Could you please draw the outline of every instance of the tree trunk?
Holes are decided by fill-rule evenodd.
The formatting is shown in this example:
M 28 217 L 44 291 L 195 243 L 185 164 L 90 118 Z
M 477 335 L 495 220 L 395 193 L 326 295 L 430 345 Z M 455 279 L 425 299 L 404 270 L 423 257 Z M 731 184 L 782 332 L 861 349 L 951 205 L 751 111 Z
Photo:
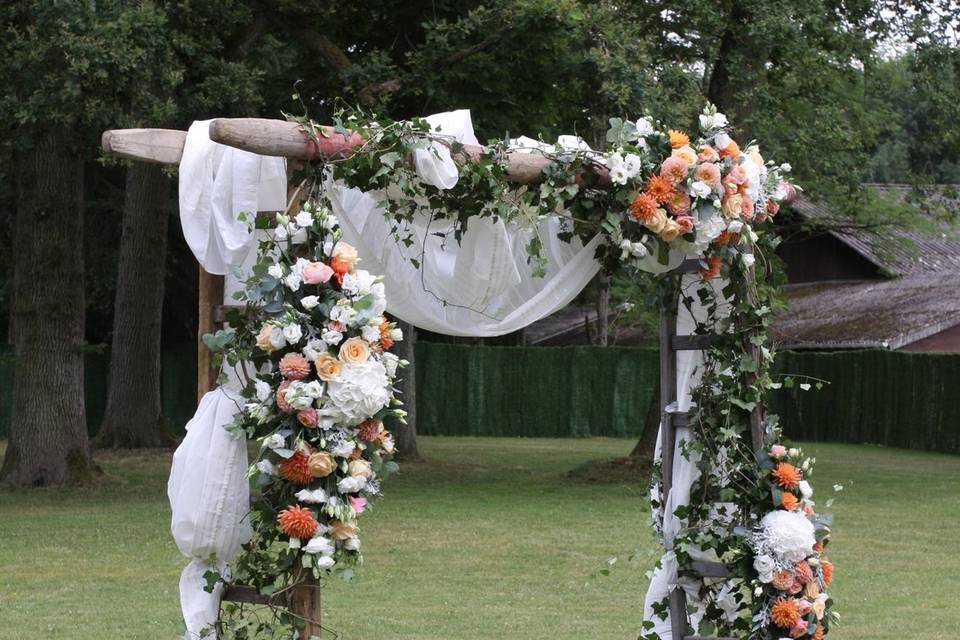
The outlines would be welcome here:
M 598 342 L 599 346 L 606 347 L 609 343 L 609 311 L 610 289 L 610 276 L 602 272 L 598 278 L 599 289 L 597 303 L 598 323 Z
M 15 234 L 16 257 L 14 267 L 13 310 L 14 323 L 13 344 L 15 359 L 11 425 L 7 451 L 0 473 L 2 483 L 22 487 L 91 483 L 94 471 L 87 434 L 84 398 L 84 337 L 85 303 L 83 275 L 83 158 L 70 147 L 65 132 L 39 134 L 32 149 L 24 151 L 18 159 L 18 199 Z
M 639 440 L 629 455 L 631 457 L 635 457 L 644 459 L 652 463 L 654 456 L 660 421 L 661 417 L 660 396 L 660 381 L 658 380 L 656 385 L 653 390 L 646 414 L 643 431 Z
M 409 366 L 401 370 L 399 374 L 400 378 L 397 385 L 404 408 L 407 412 L 406 423 L 394 422 L 393 429 L 396 440 L 398 460 L 419 460 L 420 456 L 417 448 L 416 417 L 416 373 L 415 360 L 416 328 L 410 324 L 399 320 L 398 325 L 402 330 L 404 339 L 395 345 L 394 352 L 397 356 L 410 362 Z
M 132 163 L 127 170 L 122 236 L 120 246 L 107 402 L 105 416 L 94 443 L 98 447 L 121 448 L 156 447 L 172 445 L 173 440 L 164 427 L 161 402 L 161 325 L 163 306 L 167 229 L 170 183 L 158 164 Z

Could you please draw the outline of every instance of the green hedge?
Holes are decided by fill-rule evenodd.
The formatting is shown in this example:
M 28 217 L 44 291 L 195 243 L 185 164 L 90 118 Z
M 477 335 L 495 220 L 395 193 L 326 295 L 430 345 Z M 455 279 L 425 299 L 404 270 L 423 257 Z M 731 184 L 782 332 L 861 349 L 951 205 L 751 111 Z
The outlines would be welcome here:
M 659 371 L 656 350 L 624 347 L 520 347 L 468 346 L 421 342 L 417 344 L 418 431 L 430 435 L 537 436 L 547 437 L 638 436 Z M 863 443 L 960 453 L 960 355 L 917 354 L 879 350 L 828 353 L 782 352 L 774 368 L 779 375 L 807 375 L 831 381 L 822 391 L 794 388 L 773 393 L 770 410 L 780 415 L 786 434 L 796 440 Z M 180 434 L 195 409 L 195 345 L 187 344 L 164 348 L 162 394 L 164 411 L 172 432 Z M 106 396 L 107 354 L 89 354 L 86 360 L 86 399 L 90 434 L 94 433 L 102 419 Z M 0 439 L 8 432 L 13 368 L 9 349 L 0 351 Z

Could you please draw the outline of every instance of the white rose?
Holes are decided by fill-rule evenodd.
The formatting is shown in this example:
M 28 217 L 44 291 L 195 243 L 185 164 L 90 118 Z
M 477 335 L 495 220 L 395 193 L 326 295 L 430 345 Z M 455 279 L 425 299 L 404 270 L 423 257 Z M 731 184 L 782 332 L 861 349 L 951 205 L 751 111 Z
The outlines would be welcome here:
M 759 576 L 760 581 L 764 583 L 772 582 L 775 565 L 773 558 L 767 555 L 759 555 L 755 557 L 753 565 Z
M 324 342 L 329 345 L 336 345 L 340 343 L 343 337 L 342 333 L 338 331 L 327 329 L 322 333 L 321 337 Z
M 301 298 L 301 304 L 306 310 L 310 310 L 314 308 L 319 304 L 319 297 L 315 295 L 305 296 L 306 297 Z
M 288 325 L 283 328 L 283 337 L 291 344 L 295 344 L 299 342 L 302 337 L 302 327 L 298 324 L 294 323 Z
M 295 216 L 295 220 L 297 225 L 303 228 L 310 227 L 313 222 L 313 217 L 309 212 L 305 211 L 301 211 Z
M 699 198 L 706 198 L 710 196 L 712 192 L 712 188 L 704 182 L 700 181 L 695 181 L 691 186 L 691 190 L 693 195 Z
M 311 554 L 331 555 L 335 550 L 332 541 L 325 537 L 321 536 L 316 536 L 318 537 L 311 538 L 307 544 L 303 547 L 303 552 Z
M 807 499 L 811 498 L 813 494 L 813 490 L 809 482 L 805 480 L 801 480 L 798 485 L 801 493 L 804 498 Z
M 343 494 L 357 493 L 365 487 L 367 482 L 367 478 L 362 476 L 349 476 L 341 479 L 337 484 L 338 491 Z
M 272 389 L 269 383 L 258 378 L 254 381 L 257 399 L 261 402 L 264 402 L 272 396 Z
M 348 440 L 341 443 L 331 449 L 330 451 L 334 456 L 344 458 L 350 457 L 356 447 L 355 446 L 354 442 Z
M 278 433 L 275 433 L 265 439 L 264 443 L 264 447 L 271 449 L 285 448 L 286 444 L 285 438 Z
M 354 536 L 347 539 L 344 543 L 344 548 L 351 551 L 359 551 L 361 546 L 360 540 L 358 536 Z
M 727 225 L 727 229 L 731 234 L 736 234 L 741 232 L 743 228 L 743 223 L 739 220 L 733 220 Z
M 309 261 L 303 258 L 298 258 L 294 264 L 291 268 L 291 272 L 295 274 L 302 279 L 302 275 L 305 267 L 309 264 Z
M 654 129 L 652 124 L 647 118 L 641 118 L 636 121 L 635 126 L 638 135 L 642 137 L 647 136 L 653 133 Z
M 284 395 L 284 398 L 291 407 L 297 410 L 305 409 L 311 407 L 314 399 L 308 391 L 309 387 L 307 383 L 296 381 L 290 385 Z
M 296 498 L 301 502 L 309 504 L 321 504 L 326 502 L 328 498 L 326 492 L 322 489 L 308 490 L 310 489 L 302 489 L 295 494 Z
M 323 393 L 323 384 L 319 381 L 315 380 L 308 383 L 303 384 L 302 389 L 303 393 L 311 398 L 316 399 L 320 398 Z
M 292 272 L 284 278 L 284 284 L 292 291 L 296 291 L 300 288 L 301 284 L 301 276 L 294 272 Z
M 269 340 L 271 345 L 274 349 L 280 349 L 286 346 L 287 342 L 284 336 L 284 330 L 278 327 L 272 327 Z
M 748 268 L 752 267 L 755 262 L 755 255 L 746 253 L 741 256 L 743 264 Z
M 317 557 L 315 561 L 316 566 L 321 569 L 327 569 L 331 568 L 335 565 L 335 561 L 333 557 L 328 555 L 322 555 Z
M 403 333 L 401 328 L 397 327 L 390 330 L 390 338 L 395 342 L 403 340 Z
M 354 295 L 365 295 L 370 292 L 372 287 L 376 282 L 376 277 L 365 270 L 357 270 L 352 273 L 346 274 L 343 279 L 342 290 L 347 293 Z
M 277 475 L 277 467 L 273 463 L 268 460 L 261 460 L 255 464 L 258 471 L 266 475 L 273 476 Z
M 274 236 L 277 241 L 282 241 L 287 239 L 288 235 L 287 229 L 285 225 L 278 225 L 274 231 Z
M 268 274 L 273 277 L 279 279 L 283 276 L 283 271 L 282 267 L 278 264 L 272 264 L 268 269 Z
M 642 164 L 641 159 L 637 154 L 627 154 L 624 158 L 623 165 L 627 172 L 629 178 L 633 178 L 640 172 Z

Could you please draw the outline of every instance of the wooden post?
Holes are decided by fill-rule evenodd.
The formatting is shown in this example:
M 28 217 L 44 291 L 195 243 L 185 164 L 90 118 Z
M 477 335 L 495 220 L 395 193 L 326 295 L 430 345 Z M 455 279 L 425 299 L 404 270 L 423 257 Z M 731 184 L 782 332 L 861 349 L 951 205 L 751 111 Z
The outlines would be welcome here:
M 198 323 L 197 346 L 197 389 L 198 401 L 208 392 L 216 387 L 219 372 L 211 366 L 212 354 L 202 340 L 202 336 L 207 333 L 213 333 L 216 329 L 216 320 L 214 316 L 214 307 L 223 304 L 224 282 L 224 277 L 206 272 L 204 268 L 198 265 L 199 278 L 198 285 Z
M 288 604 L 289 611 L 303 622 L 304 626 L 300 633 L 299 640 L 313 640 L 321 638 L 322 629 L 321 622 L 321 589 L 314 577 L 310 576 L 291 589 Z

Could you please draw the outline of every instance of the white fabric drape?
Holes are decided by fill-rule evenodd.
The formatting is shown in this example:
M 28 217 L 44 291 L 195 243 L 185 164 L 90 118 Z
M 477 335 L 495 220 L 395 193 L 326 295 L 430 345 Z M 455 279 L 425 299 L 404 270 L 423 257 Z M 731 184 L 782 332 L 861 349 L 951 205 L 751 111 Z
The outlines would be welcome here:
M 283 211 L 286 206 L 287 183 L 285 159 L 258 155 L 211 141 L 209 137 L 209 121 L 196 121 L 189 128 L 180 164 L 179 179 L 179 199 L 181 226 L 188 245 L 200 264 L 210 273 L 223 275 L 242 262 L 251 249 L 252 239 L 247 223 L 237 219 L 241 212 L 247 214 L 247 221 L 259 211 Z
M 551 218 L 534 231 L 486 218 L 472 220 L 458 245 L 451 232 L 444 238 L 433 234 L 450 232 L 452 221 L 430 221 L 427 215 L 417 218 L 407 228 L 418 241 L 408 248 L 397 242 L 382 207 L 384 192 L 364 192 L 328 180 L 325 189 L 342 227 L 344 239 L 358 249 L 364 270 L 383 275 L 388 295 L 388 312 L 417 327 L 446 335 L 482 337 L 497 336 L 518 330 L 565 307 L 591 280 L 601 268 L 594 256 L 601 239 L 599 235 L 585 245 L 577 239 L 567 243 L 556 238 L 562 227 L 560 218 Z M 429 150 L 417 150 L 414 160 L 418 175 L 427 182 L 446 188 L 456 185 L 456 168 L 445 145 L 435 143 Z M 463 110 L 426 117 L 427 121 L 442 134 L 463 143 L 477 144 L 469 111 Z M 544 277 L 534 277 L 525 247 L 536 233 L 540 238 L 548 264 Z M 516 147 L 530 147 L 541 144 L 529 139 L 520 139 Z M 419 269 L 412 264 L 411 257 L 422 263 Z M 570 136 L 560 141 L 570 144 Z
M 689 459 L 682 454 L 683 443 L 694 440 L 694 436 L 688 427 L 675 428 L 675 442 L 671 492 L 665 497 L 663 509 L 663 535 L 667 548 L 660 561 L 660 565 L 654 572 L 645 597 L 644 608 L 644 620 L 654 622 L 654 627 L 649 632 L 657 633 L 662 640 L 672 640 L 671 620 L 669 614 L 662 620 L 653 610 L 653 605 L 662 601 L 674 588 L 687 588 L 688 603 L 697 606 L 697 611 L 689 616 L 695 629 L 705 612 L 698 605 L 696 585 L 678 578 L 678 564 L 672 549 L 672 541 L 680 532 L 685 524 L 673 514 L 677 507 L 690 504 L 690 490 L 700 475 L 697 465 L 700 459 L 692 452 Z M 686 412 L 692 407 L 691 394 L 699 383 L 704 356 L 703 350 L 686 350 L 676 352 L 676 367 L 677 401 L 667 411 Z M 678 306 L 677 325 L 677 335 L 691 335 L 699 324 L 707 319 L 707 312 L 699 303 L 699 297 L 693 294 L 694 302 L 689 310 L 681 301 Z M 716 278 L 705 285 L 698 274 L 689 274 L 682 277 L 681 286 L 684 291 L 692 294 L 699 286 L 712 286 L 718 294 L 726 283 Z M 656 442 L 655 459 L 659 461 L 662 455 L 661 443 L 662 425 Z M 717 561 L 716 557 L 704 557 L 696 559 Z M 719 313 L 724 314 L 724 307 L 720 306 Z
M 246 517 L 249 510 L 246 439 L 233 437 L 223 428 L 243 405 L 235 375 L 229 384 L 204 395 L 193 418 L 187 425 L 187 435 L 175 452 L 168 485 L 168 495 L 172 511 L 171 532 L 180 551 L 191 560 L 180 576 L 181 607 L 187 630 L 185 639 L 193 640 L 217 621 L 222 587 L 206 593 L 204 573 L 212 568 L 223 572 L 251 533 Z M 209 121 L 195 122 L 189 129 L 180 166 L 180 216 L 185 239 L 202 267 L 210 273 L 226 275 L 226 298 L 239 287 L 233 269 L 245 263 L 250 267 L 255 236 L 250 233 L 248 223 L 238 219 L 242 212 L 249 218 L 259 211 L 282 210 L 286 207 L 286 172 L 284 159 L 260 156 L 212 142 L 208 136 Z

